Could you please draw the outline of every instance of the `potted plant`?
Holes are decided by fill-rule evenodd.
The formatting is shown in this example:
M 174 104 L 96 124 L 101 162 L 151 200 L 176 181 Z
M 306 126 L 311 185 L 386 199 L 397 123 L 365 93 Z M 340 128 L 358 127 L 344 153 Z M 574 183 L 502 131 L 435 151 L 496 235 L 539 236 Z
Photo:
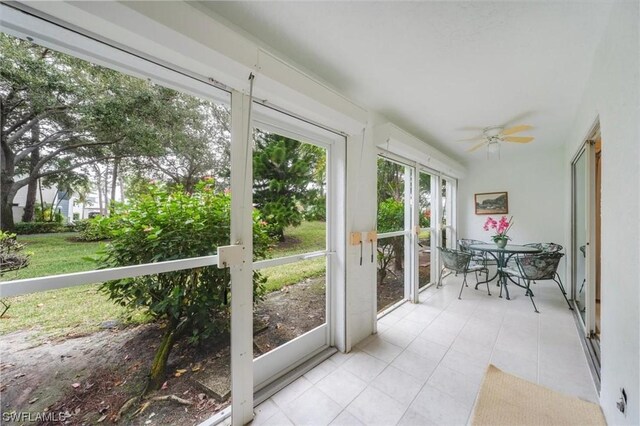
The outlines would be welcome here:
M 507 234 L 511 228 L 513 224 L 513 216 L 507 220 L 506 216 L 502 216 L 500 220 L 497 221 L 491 217 L 488 217 L 483 227 L 484 231 L 495 230 L 495 234 L 490 237 L 499 248 L 504 248 L 510 239 L 510 238 Z

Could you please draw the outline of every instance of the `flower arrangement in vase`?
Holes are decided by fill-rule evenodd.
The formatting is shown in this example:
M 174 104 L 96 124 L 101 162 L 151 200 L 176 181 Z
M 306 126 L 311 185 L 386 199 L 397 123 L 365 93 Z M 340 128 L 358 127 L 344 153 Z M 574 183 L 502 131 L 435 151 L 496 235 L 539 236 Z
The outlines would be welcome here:
M 483 227 L 484 231 L 495 230 L 495 234 L 490 237 L 499 248 L 504 248 L 509 240 L 511 239 L 507 234 L 511 228 L 513 224 L 513 216 L 507 220 L 506 216 L 502 216 L 498 221 L 492 218 L 493 217 L 488 217 Z

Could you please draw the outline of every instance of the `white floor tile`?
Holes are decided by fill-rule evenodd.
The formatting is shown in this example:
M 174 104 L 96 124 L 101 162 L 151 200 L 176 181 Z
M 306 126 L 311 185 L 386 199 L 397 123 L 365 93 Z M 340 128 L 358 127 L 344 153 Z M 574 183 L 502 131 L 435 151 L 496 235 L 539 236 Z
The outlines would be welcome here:
M 538 364 L 534 361 L 520 357 L 513 353 L 505 350 L 496 348 L 492 354 L 491 363 L 503 371 L 514 375 L 537 384 L 538 374 Z
M 354 350 L 349 353 L 345 353 L 339 352 L 336 353 L 330 357 L 330 360 L 337 364 L 339 366 L 341 365 L 354 355 L 357 351 Z
M 459 372 L 463 374 L 475 377 L 479 376 L 484 377 L 488 364 L 472 356 L 453 350 L 449 350 L 442 360 L 439 365 Z
M 277 405 L 270 399 L 269 399 L 254 408 L 254 418 L 251 424 L 255 426 L 263 424 L 272 416 L 279 412 L 281 412 Z
M 411 334 L 406 334 L 398 329 L 392 327 L 387 330 L 379 334 L 380 338 L 394 345 L 404 349 L 417 337 Z
M 418 337 L 406 348 L 407 351 L 411 351 L 425 358 L 428 358 L 440 361 L 445 354 L 449 350 L 448 346 L 444 346 L 429 340 Z
M 282 409 L 290 402 L 295 399 L 307 390 L 312 387 L 312 383 L 304 377 L 301 377 L 293 382 L 283 389 L 274 395 L 270 398 Z
M 283 410 L 287 417 L 296 425 L 327 425 L 336 418 L 342 410 L 342 407 L 318 389 L 312 387 L 297 398 L 290 402 Z
M 441 365 L 436 368 L 426 384 L 435 388 L 447 394 L 468 407 L 471 408 L 473 405 L 483 377 L 482 375 L 474 376 L 462 373 L 445 367 Z
M 423 383 L 428 379 L 437 366 L 439 361 L 431 358 L 425 358 L 411 351 L 406 350 L 396 358 L 391 364 L 393 366 L 413 376 Z
M 451 345 L 457 336 L 457 334 L 445 329 L 434 327 L 430 325 L 417 337 L 423 338 L 447 347 Z
M 393 328 L 400 330 L 400 332 L 416 336 L 422 332 L 426 328 L 427 324 L 412 321 L 405 319 L 403 319 L 394 324 Z
M 436 424 L 432 422 L 428 419 L 420 414 L 410 407 L 405 413 L 400 421 L 397 425 L 404 426 L 436 426 Z
M 343 369 L 339 369 L 328 375 L 314 386 L 319 389 L 344 408 L 356 398 L 366 387 L 367 383 L 354 375 Z
M 423 382 L 412 376 L 390 365 L 377 377 L 371 382 L 371 386 L 382 391 L 397 401 L 406 406 L 413 400 L 422 387 Z
M 275 415 L 271 416 L 267 421 L 260 424 L 266 426 L 294 426 L 294 424 L 282 411 L 278 411 Z M 251 422 L 252 426 L 255 424 Z
M 362 348 L 363 351 L 379 359 L 388 363 L 401 353 L 403 349 L 400 347 L 392 344 L 383 339 L 378 336 Z
M 487 363 L 491 357 L 492 348 L 467 339 L 461 337 L 457 337 L 450 349 L 463 353 L 467 355 L 475 358 L 482 362 Z
M 409 408 L 428 420 L 427 421 L 437 425 L 464 426 L 467 422 L 471 408 L 461 403 L 445 393 L 428 385 L 425 385 Z
M 311 382 L 315 384 L 330 373 L 334 371 L 338 368 L 338 365 L 330 359 L 328 359 L 323 362 L 306 373 L 303 376 Z
M 343 364 L 341 368 L 348 371 L 366 382 L 373 380 L 388 364 L 364 352 L 358 352 Z
M 347 411 L 353 415 L 366 425 L 393 425 L 399 422 L 406 409 L 406 405 L 401 404 L 386 394 L 372 387 L 368 387 L 347 407 Z
M 511 286 L 513 299 L 497 298 L 498 290 L 490 287 L 495 296 L 489 297 L 483 292 L 465 288 L 461 302 L 457 298 L 461 277 L 448 276 L 442 289 L 430 288 L 420 295 L 421 304 L 407 304 L 379 320 L 379 333 L 359 342 L 350 354 L 338 353 L 256 408 L 255 424 L 304 425 L 308 424 L 365 425 L 467 425 L 471 410 L 489 362 L 507 372 L 566 394 L 597 402 L 597 395 L 579 339 L 574 321 L 559 291 L 551 287 L 537 286 L 534 290 L 541 314 L 534 313 L 530 302 L 522 290 Z
M 331 422 L 330 426 L 365 426 L 363 423 L 350 413 L 348 411 L 344 410 Z

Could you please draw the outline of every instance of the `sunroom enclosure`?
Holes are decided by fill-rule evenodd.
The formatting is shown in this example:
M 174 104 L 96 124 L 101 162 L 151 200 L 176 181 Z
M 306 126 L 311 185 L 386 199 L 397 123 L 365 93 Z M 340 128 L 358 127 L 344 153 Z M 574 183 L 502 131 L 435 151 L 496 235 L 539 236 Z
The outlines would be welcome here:
M 472 22 L 489 5 L 433 3 L 371 6 L 343 14 L 354 24 L 341 26 L 321 4 L 308 5 L 318 22 L 306 21 L 305 15 L 293 5 L 214 6 L 205 2 L 6 2 L 0 5 L 1 32 L 139 79 L 153 86 L 227 111 L 228 131 L 222 133 L 225 149 L 214 148 L 198 153 L 195 158 L 223 160 L 230 167 L 218 187 L 225 202 L 224 239 L 211 244 L 199 230 L 186 233 L 196 246 L 210 245 L 210 250 L 171 258 L 145 258 L 100 269 L 95 265 L 35 273 L 37 252 L 30 266 L 2 277 L 0 296 L 14 302 L 0 328 L 17 319 L 20 299 L 31 302 L 30 312 L 47 315 L 70 292 L 110 280 L 154 281 L 207 272 L 222 284 L 221 298 L 230 312 L 226 342 L 232 405 L 207 420 L 208 425 L 231 416 L 234 425 L 250 422 L 256 405 L 301 376 L 336 351 L 361 355 L 365 346 L 406 341 L 402 327 L 385 343 L 385 335 L 402 314 L 432 304 L 453 314 L 469 310 L 478 301 L 489 311 L 504 308 L 512 317 L 500 349 L 509 352 L 509 340 L 518 338 L 519 315 L 527 316 L 536 341 L 523 355 L 537 356 L 537 375 L 561 385 L 571 383 L 573 368 L 584 363 L 582 349 L 573 343 L 569 355 L 554 351 L 559 334 L 575 335 L 567 307 L 534 317 L 528 305 L 493 297 L 463 287 L 462 302 L 456 299 L 461 277 L 447 276 L 444 289 L 433 288 L 439 271 L 438 247 L 456 248 L 458 238 L 490 239 L 481 226 L 486 217 L 474 214 L 474 194 L 505 190 L 516 223 L 511 234 L 516 243 L 553 242 L 565 246 L 559 271 L 576 313 L 576 325 L 587 333 L 603 329 L 601 405 L 609 423 L 634 424 L 638 418 L 638 288 L 634 280 L 638 247 L 638 193 L 627 189 L 637 180 L 638 5 L 632 2 L 576 5 L 572 15 L 573 3 L 492 5 L 496 26 Z M 282 229 L 268 229 L 270 220 L 255 220 L 261 190 L 268 186 L 255 163 L 262 152 L 270 152 L 276 159 L 286 147 L 295 147 L 299 159 L 265 170 L 273 173 L 288 168 L 314 171 L 302 177 L 295 195 L 282 195 L 283 215 L 302 214 L 305 218 Z M 535 125 L 536 143 L 507 147 L 497 162 L 453 140 L 469 136 L 456 126 L 483 126 L 521 112 Z M 594 271 L 593 229 L 589 180 L 592 153 L 588 145 L 580 158 L 585 133 L 598 116 L 607 142 L 602 152 L 602 195 L 596 214 L 602 218 L 602 271 Z M 409 25 L 397 32 L 397 20 L 375 30 L 391 43 L 368 57 L 362 54 L 369 38 L 345 38 L 342 30 L 372 32 L 358 20 L 366 15 L 385 19 L 395 13 L 404 18 L 450 17 L 440 33 L 448 37 L 443 44 L 433 26 Z M 82 218 L 91 210 L 104 211 L 110 200 L 130 201 L 112 164 L 94 174 L 100 205 L 76 213 Z M 526 46 L 520 59 L 489 73 L 486 66 L 466 71 L 458 61 L 473 55 L 481 63 L 515 40 Z M 105 325 L 115 344 L 119 329 L 109 329 L 113 311 L 93 306 L 95 289 L 85 299 L 76 292 L 75 305 L 103 313 L 92 329 Z M 163 395 L 180 392 L 175 375 L 189 376 L 203 366 L 173 363 Z M 533 288 L 542 308 L 551 307 L 561 295 L 539 284 Z M 417 32 L 434 43 L 423 48 L 393 38 L 405 30 Z M 17 242 L 54 246 L 65 241 L 65 235 L 44 238 L 18 235 Z M 508 73 L 510 69 L 527 63 L 566 65 L 563 69 L 540 65 L 530 73 Z M 55 215 L 56 206 L 74 203 L 58 190 L 53 209 L 40 208 L 42 217 Z M 501 26 L 522 21 L 531 33 L 515 30 L 512 38 L 504 38 Z M 91 383 L 63 381 L 69 393 L 89 391 Z M 464 31 L 448 36 L 461 28 L 488 33 L 467 44 Z M 266 255 L 260 253 L 260 229 L 271 234 Z M 623 387 L 629 397 L 628 411 L 621 413 L 617 405 Z M 318 27 L 327 25 L 341 41 L 339 48 Z M 527 89 L 526 100 L 497 88 Z M 469 320 L 466 337 L 485 338 Z M 267 293 L 255 294 L 252 280 L 258 276 Z M 429 71 L 403 81 L 403 70 L 423 70 Z M 154 124 L 175 122 L 148 110 Z M 464 157 L 464 166 L 431 146 Z M 604 304 L 592 277 L 602 275 Z M 291 31 L 280 45 L 272 29 Z M 390 67 L 379 59 L 399 53 Z M 39 326 L 40 315 L 22 323 Z M 582 371 L 580 377 L 589 388 L 592 379 Z M 98 241 L 82 247 L 100 248 L 108 244 Z M 180 344 L 178 359 L 192 346 Z M 411 375 L 420 367 L 416 362 L 404 372 Z M 20 384 L 18 372 L 9 376 L 13 385 Z M 537 13 L 517 13 L 516 8 L 531 8 Z M 564 317 L 561 331 L 554 322 L 558 316 Z M 294 48 L 308 42 L 305 55 Z M 150 227 L 140 227 L 140 235 L 151 233 Z M 252 19 L 265 25 L 247 28 Z M 511 96 L 522 111 L 505 101 Z M 169 143 L 149 147 L 169 150 Z M 581 43 L 559 43 L 564 37 Z M 389 120 L 420 136 L 416 138 Z M 39 308 L 40 295 L 49 299 Z M 540 84 L 516 84 L 517 79 Z M 419 335 L 429 341 L 427 328 Z M 537 43 L 528 43 L 537 30 Z M 576 55 L 565 54 L 571 44 Z M 272 328 L 274 339 L 264 338 Z

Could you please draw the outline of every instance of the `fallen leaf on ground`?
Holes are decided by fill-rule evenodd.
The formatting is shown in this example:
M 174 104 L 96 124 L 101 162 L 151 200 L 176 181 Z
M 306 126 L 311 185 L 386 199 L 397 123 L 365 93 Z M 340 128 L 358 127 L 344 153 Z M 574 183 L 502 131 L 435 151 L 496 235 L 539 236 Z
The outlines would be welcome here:
M 97 421 L 97 423 L 100 423 L 104 421 L 107 417 L 108 416 L 104 415 L 100 417 Z
M 82 385 L 79 383 L 73 383 L 71 386 L 74 388 L 78 388 Z
M 185 369 L 178 369 L 177 371 L 176 369 L 175 377 L 179 377 L 183 374 L 187 372 L 187 370 Z
M 168 383 L 166 380 L 161 387 L 161 390 L 166 390 L 168 387 Z
M 198 363 L 194 366 L 193 366 L 191 371 L 194 372 L 196 372 L 200 370 L 201 369 L 201 365 L 202 364 Z
M 29 404 L 33 404 L 35 402 L 40 398 L 37 397 L 35 398 L 34 398 L 28 401 Z

